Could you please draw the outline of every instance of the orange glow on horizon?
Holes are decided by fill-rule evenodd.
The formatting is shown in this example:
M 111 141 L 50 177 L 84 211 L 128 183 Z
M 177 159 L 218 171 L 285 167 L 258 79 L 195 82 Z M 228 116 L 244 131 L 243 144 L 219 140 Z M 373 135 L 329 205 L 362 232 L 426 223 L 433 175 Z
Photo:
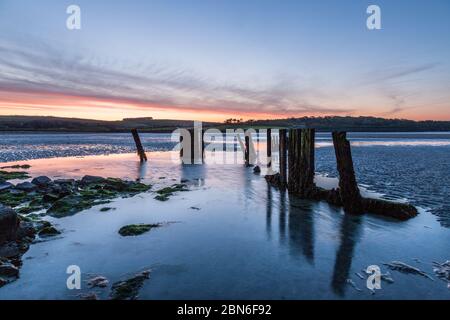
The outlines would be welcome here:
M 10 92 L 0 91 L 0 115 L 50 116 L 73 118 L 92 119 L 113 121 L 125 118 L 152 117 L 156 119 L 191 120 L 222 122 L 226 119 L 231 118 L 247 120 L 252 119 L 256 120 L 275 119 L 308 116 L 372 116 L 388 118 L 400 118 L 414 120 L 450 120 L 450 116 L 441 112 L 431 112 L 425 108 L 423 112 L 417 110 L 413 113 L 401 112 L 393 116 L 387 116 L 373 107 L 359 108 L 365 112 L 355 112 L 347 114 L 327 114 L 310 112 L 272 113 L 240 110 L 239 112 L 227 110 L 227 108 L 219 108 L 193 107 L 177 105 L 161 105 L 129 99 L 118 98 L 102 98 L 85 96 L 67 95 L 55 93 L 25 92 Z

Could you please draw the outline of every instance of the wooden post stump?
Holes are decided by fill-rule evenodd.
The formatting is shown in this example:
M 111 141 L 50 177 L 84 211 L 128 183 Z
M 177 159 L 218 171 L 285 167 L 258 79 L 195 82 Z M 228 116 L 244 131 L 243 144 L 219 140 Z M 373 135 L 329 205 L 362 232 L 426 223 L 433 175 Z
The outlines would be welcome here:
M 282 188 L 285 188 L 287 183 L 287 138 L 286 133 L 287 135 L 286 129 L 280 129 L 279 132 L 279 168 L 280 180 L 280 184 Z
M 267 129 L 267 167 L 270 168 L 272 167 L 272 133 L 271 129 Z
M 245 147 L 244 154 L 245 166 L 250 166 L 250 136 L 246 135 L 245 138 Z
M 346 137 L 346 132 L 333 132 L 332 134 L 337 164 L 337 169 L 339 173 L 339 194 L 345 211 L 354 214 L 363 214 L 363 207 L 361 195 L 356 181 L 352 158 L 350 144 Z
M 300 172 L 299 177 L 299 188 L 298 192 L 301 197 L 307 197 L 312 194 L 315 187 L 314 181 L 315 173 L 315 129 L 302 129 L 301 132 L 300 156 L 299 167 Z
M 139 155 L 141 163 L 142 162 L 147 161 L 147 157 L 146 155 L 140 139 L 137 129 L 132 129 L 131 131 L 136 145 L 138 155 Z
M 289 142 L 288 153 L 288 188 L 289 192 L 294 193 L 298 193 L 300 189 L 300 162 L 301 140 L 301 129 L 289 129 L 289 139 L 288 144 Z

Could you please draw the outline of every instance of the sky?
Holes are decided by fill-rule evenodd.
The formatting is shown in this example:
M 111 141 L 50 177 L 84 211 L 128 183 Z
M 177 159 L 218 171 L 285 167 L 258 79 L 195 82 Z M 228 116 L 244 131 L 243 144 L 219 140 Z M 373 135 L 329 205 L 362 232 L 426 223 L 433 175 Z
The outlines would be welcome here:
M 215 121 L 223 121 L 228 118 L 261 119 L 313 116 L 371 116 L 420 120 L 450 120 L 450 1 L 445 0 L 206 0 L 0 0 L 0 115 L 44 115 L 111 120 L 134 117 L 145 117 Z M 81 30 L 70 30 L 66 27 L 67 7 L 74 4 L 81 8 Z M 381 12 L 381 30 L 369 30 L 366 25 L 368 5 L 379 5 Z

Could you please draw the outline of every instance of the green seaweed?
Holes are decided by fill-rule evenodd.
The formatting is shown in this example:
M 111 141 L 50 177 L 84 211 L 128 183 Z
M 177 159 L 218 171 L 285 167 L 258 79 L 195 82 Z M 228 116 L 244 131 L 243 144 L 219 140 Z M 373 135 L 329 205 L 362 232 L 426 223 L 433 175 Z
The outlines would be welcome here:
M 145 233 L 150 231 L 151 229 L 161 227 L 161 224 L 134 224 L 132 225 L 128 225 L 121 228 L 118 232 L 121 236 L 137 236 Z
M 50 225 L 51 226 L 46 226 L 39 231 L 39 236 L 47 237 L 52 236 L 58 235 L 62 233 L 61 232 L 57 230 L 57 229 Z
M 145 281 L 149 279 L 150 271 L 144 271 L 131 278 L 124 281 L 117 282 L 112 285 L 111 292 L 110 296 L 112 300 L 134 300 L 138 298 L 139 291 L 142 287 Z
M 0 193 L 0 203 L 15 208 L 21 214 L 27 214 L 47 208 L 47 214 L 53 217 L 60 218 L 72 215 L 97 205 L 108 204 L 114 199 L 120 197 L 131 197 L 137 194 L 147 191 L 152 187 L 138 182 L 126 181 L 115 178 L 108 178 L 101 181 L 95 181 L 89 184 L 78 185 L 79 187 L 66 190 L 63 192 L 53 191 L 49 192 L 44 189 L 28 193 L 13 188 L 9 191 Z M 19 177 L 16 174 L 14 178 Z
M 18 165 L 19 164 L 15 165 L 7 166 L 0 167 L 0 169 L 27 169 L 31 168 L 31 165 L 26 164 L 22 165 Z
M 109 207 L 104 207 L 100 209 L 100 212 L 107 212 L 113 210 L 115 210 L 115 208 Z
M 8 171 L 0 170 L 0 181 L 1 179 L 6 180 L 11 180 L 18 179 L 22 180 L 30 178 L 29 174 L 27 172 L 19 171 Z
M 155 197 L 156 200 L 163 201 L 168 201 L 170 197 L 171 196 L 175 193 L 178 192 L 182 192 L 189 191 L 189 190 L 185 184 L 174 184 L 174 185 L 160 189 L 156 191 L 157 195 Z

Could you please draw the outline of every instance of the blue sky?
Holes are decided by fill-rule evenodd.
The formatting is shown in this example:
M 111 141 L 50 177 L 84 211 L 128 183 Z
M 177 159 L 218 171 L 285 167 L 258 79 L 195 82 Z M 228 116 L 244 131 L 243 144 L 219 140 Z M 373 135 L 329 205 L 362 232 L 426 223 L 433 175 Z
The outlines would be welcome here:
M 181 1 L 57 0 L 0 0 L 0 114 L 54 114 L 68 116 L 114 119 L 131 116 L 147 116 L 195 119 L 221 119 L 235 115 L 247 118 L 259 118 L 313 115 L 368 115 L 417 119 L 450 119 L 450 1 L 442 0 L 391 1 L 327 0 L 312 1 L 266 0 L 187 0 Z M 380 6 L 382 15 L 382 30 L 369 31 L 366 27 L 366 9 L 371 3 Z M 80 5 L 82 30 L 70 31 L 66 28 L 66 7 L 72 4 Z

